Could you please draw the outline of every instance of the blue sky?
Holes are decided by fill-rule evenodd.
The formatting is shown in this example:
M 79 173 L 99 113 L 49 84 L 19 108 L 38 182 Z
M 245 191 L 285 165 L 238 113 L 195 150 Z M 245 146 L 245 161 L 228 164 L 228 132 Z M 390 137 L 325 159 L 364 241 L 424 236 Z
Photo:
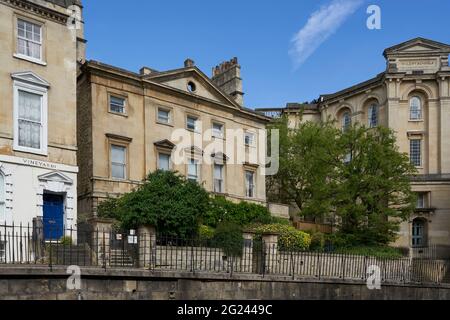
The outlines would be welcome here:
M 222 1 L 200 0 L 187 1 L 171 0 L 160 1 L 152 0 L 84 0 L 88 59 L 93 59 L 137 72 L 144 65 L 163 71 L 182 67 L 185 59 L 189 57 L 196 61 L 197 66 L 210 76 L 212 67 L 221 62 L 237 56 L 242 67 L 246 106 L 251 108 L 282 107 L 288 102 L 303 102 L 316 98 L 321 94 L 331 93 L 368 79 L 383 71 L 386 65 L 382 53 L 385 48 L 418 36 L 450 44 L 450 0 L 372 0 L 292 0 L 288 1 L 262 0 L 234 0 Z M 370 30 L 366 27 L 367 7 L 374 4 L 381 8 L 382 30 Z M 300 34 L 296 48 L 292 39 Z

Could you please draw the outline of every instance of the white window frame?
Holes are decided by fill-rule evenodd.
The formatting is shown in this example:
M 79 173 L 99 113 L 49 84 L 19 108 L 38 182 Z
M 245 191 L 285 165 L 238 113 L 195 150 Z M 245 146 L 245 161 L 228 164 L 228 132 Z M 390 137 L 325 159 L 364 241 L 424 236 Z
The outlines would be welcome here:
M 43 30 L 44 26 L 43 24 L 28 20 L 28 19 L 20 17 L 18 17 L 15 20 L 16 43 L 16 50 L 15 48 L 16 53 L 14 55 L 15 57 L 20 58 L 34 62 L 40 64 L 46 65 L 46 64 L 43 59 Z M 29 24 L 37 26 L 40 28 L 40 42 L 37 42 L 33 40 L 27 39 L 24 37 L 19 36 L 19 21 L 23 21 L 25 24 Z M 37 58 L 21 53 L 19 53 L 19 39 L 22 40 L 34 43 L 40 45 L 40 50 L 39 54 L 40 56 L 41 57 Z
M 225 193 L 225 165 L 223 164 L 218 163 L 214 163 L 213 170 L 213 190 L 215 193 L 219 193 L 221 194 Z M 217 179 L 215 174 L 216 172 L 216 167 L 221 167 L 221 179 Z M 219 182 L 220 182 L 220 190 L 216 190 L 216 181 Z
M 192 115 L 187 115 L 186 118 L 186 129 L 190 131 L 197 132 L 199 131 L 199 117 Z M 194 125 L 194 129 L 190 128 L 189 127 L 189 119 L 195 119 Z
M 422 121 L 423 119 L 423 103 L 422 99 L 418 96 L 414 96 L 410 98 L 409 105 L 409 120 L 412 121 Z M 412 115 L 413 115 L 412 104 L 416 98 L 419 103 L 419 107 L 418 105 L 419 110 L 416 112 L 419 114 L 418 118 L 413 118 Z
M 108 103 L 109 101 L 108 109 L 110 113 L 121 115 L 127 115 L 127 98 L 123 97 L 119 95 L 113 94 L 109 94 L 109 96 Z M 112 100 L 113 98 L 123 100 L 123 111 L 121 112 L 112 110 L 111 105 L 112 107 Z
M 212 137 L 220 139 L 223 139 L 224 137 L 224 129 L 225 127 L 223 123 L 218 122 L 214 121 L 212 124 Z M 219 126 L 221 127 L 220 131 L 216 130 L 215 127 L 215 126 Z
M 171 154 L 163 152 L 158 152 L 158 156 L 157 165 L 158 170 L 161 170 L 166 171 L 166 170 L 161 169 L 161 164 L 160 157 L 163 155 L 168 157 L 169 159 L 169 166 L 167 172 L 168 171 L 172 170 L 172 159 Z
M 248 147 L 251 147 L 255 146 L 256 136 L 255 132 L 247 131 L 244 133 L 244 145 Z M 247 137 L 251 138 L 250 139 L 249 143 L 247 143 Z
M 14 108 L 13 112 L 14 122 L 14 133 L 13 150 L 18 151 L 47 156 L 48 152 L 48 90 L 47 88 L 15 80 L 13 86 Z M 25 147 L 19 145 L 19 91 L 22 91 L 41 96 L 41 143 L 40 149 Z
M 162 107 L 158 107 L 157 110 L 157 123 L 166 125 L 170 125 L 171 123 L 171 110 L 167 108 Z M 161 120 L 159 115 L 160 111 L 163 112 L 167 112 L 167 121 Z
M 251 170 L 245 170 L 244 174 L 245 176 L 245 187 L 246 197 L 249 198 L 256 198 L 256 172 Z M 251 187 L 250 183 L 248 183 L 247 178 L 247 173 L 251 173 L 253 178 L 252 190 L 250 187 Z M 251 190 L 253 194 L 251 196 L 250 191 Z
M 128 179 L 128 147 L 124 145 L 112 142 L 110 144 L 110 155 L 109 153 L 110 161 L 110 173 L 111 179 L 123 181 Z M 114 163 L 112 157 L 112 153 L 113 147 L 122 148 L 124 151 L 124 164 L 118 163 Z M 115 177 L 113 175 L 113 164 L 122 165 L 124 170 L 124 176 L 123 178 Z
M 200 183 L 201 169 L 200 161 L 198 159 L 192 158 L 188 158 L 187 168 L 186 173 L 187 179 L 191 181 L 196 181 L 196 182 Z M 189 173 L 189 166 L 192 165 L 192 161 L 193 161 L 196 167 L 196 175 L 197 173 L 196 179 L 192 179 Z

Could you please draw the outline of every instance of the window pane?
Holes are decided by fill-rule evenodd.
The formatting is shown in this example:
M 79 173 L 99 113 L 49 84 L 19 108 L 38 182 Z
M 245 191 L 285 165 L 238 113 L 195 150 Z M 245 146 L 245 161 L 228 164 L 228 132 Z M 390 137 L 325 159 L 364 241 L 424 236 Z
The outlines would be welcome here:
M 379 108 L 378 105 L 374 104 L 370 106 L 368 111 L 369 117 L 368 119 L 369 127 L 372 128 L 376 127 L 378 124 L 378 112 Z
M 125 99 L 112 96 L 110 96 L 110 111 L 120 113 L 125 113 Z
M 223 177 L 223 165 L 217 165 L 217 163 L 214 167 L 214 178 L 217 179 L 222 179 Z
M 220 138 L 223 137 L 223 126 L 222 124 L 214 123 L 213 124 L 213 136 L 216 137 Z
M 417 97 L 413 97 L 410 102 L 410 119 L 413 120 L 418 120 L 422 119 L 422 105 L 421 100 Z
M 164 123 L 169 123 L 169 111 L 162 109 L 158 109 L 158 121 Z
M 250 171 L 246 171 L 246 196 L 249 197 L 254 197 L 254 173 Z
M 125 166 L 122 165 L 112 164 L 112 177 L 118 179 L 125 179 Z
M 349 112 L 345 112 L 343 115 L 342 122 L 342 130 L 344 131 L 348 130 L 351 125 L 351 116 Z
M 192 130 L 197 130 L 197 120 L 198 122 L 197 118 L 191 117 L 187 117 L 187 129 Z
M 188 179 L 197 181 L 198 179 L 198 163 L 196 160 L 192 159 L 189 160 L 188 169 Z
M 126 177 L 126 149 L 125 147 L 112 145 L 111 148 L 111 173 L 113 178 L 121 179 L 125 179 Z
M 221 193 L 223 193 L 224 190 L 223 185 L 223 165 L 215 164 L 214 167 L 214 192 Z
M 249 132 L 245 133 L 245 145 L 251 146 L 252 144 L 253 146 L 254 140 L 254 134 L 252 133 L 247 133 Z
M 27 92 L 19 90 L 19 118 L 32 121 L 39 122 L 41 121 L 41 102 L 42 96 L 37 94 Z
M 27 147 L 31 148 L 40 149 L 41 131 L 41 110 L 42 96 L 40 95 L 27 92 L 19 90 L 19 117 L 18 121 L 19 131 L 19 146 Z
M 118 146 L 114 146 L 114 144 L 111 148 L 111 156 L 112 162 L 121 164 L 125 164 L 125 147 Z
M 421 140 L 411 140 L 410 143 L 410 158 L 411 164 L 412 164 L 417 167 L 421 166 Z
M 159 169 L 165 171 L 169 171 L 170 169 L 170 155 L 164 154 L 159 154 Z

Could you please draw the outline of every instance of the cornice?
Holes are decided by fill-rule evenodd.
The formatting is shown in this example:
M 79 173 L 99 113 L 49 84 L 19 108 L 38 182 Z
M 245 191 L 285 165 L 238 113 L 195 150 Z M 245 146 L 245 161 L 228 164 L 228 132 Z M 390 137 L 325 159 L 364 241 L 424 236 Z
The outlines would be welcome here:
M 49 8 L 24 0 L 0 0 L 0 3 L 11 7 L 20 9 L 24 11 L 32 13 L 61 24 L 66 24 L 69 17 L 70 16 Z
M 219 107 L 241 117 L 261 123 L 268 123 L 271 119 L 264 116 L 248 110 L 244 108 L 236 108 L 235 106 L 227 104 L 204 97 L 192 94 L 179 89 L 175 88 L 153 81 L 150 79 L 143 79 L 138 75 L 132 72 L 97 63 L 87 62 L 82 68 L 83 72 L 78 77 L 79 81 L 83 75 L 89 75 L 91 74 L 116 80 L 122 82 L 126 82 L 144 90 L 149 89 L 158 90 L 167 94 L 174 95 L 185 99 L 190 100 L 194 103 L 205 103 L 217 107 Z M 141 95 L 146 96 L 144 91 Z

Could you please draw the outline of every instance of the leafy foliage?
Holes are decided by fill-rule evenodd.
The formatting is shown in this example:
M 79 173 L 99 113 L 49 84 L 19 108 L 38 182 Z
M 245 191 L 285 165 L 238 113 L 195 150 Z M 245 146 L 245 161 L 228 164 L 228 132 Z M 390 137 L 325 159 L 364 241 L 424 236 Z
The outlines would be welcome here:
M 287 117 L 283 117 L 272 126 L 280 131 L 280 169 L 278 174 L 268 180 L 269 200 L 297 204 L 301 216 L 322 220 L 326 217 L 334 219 L 337 223 L 339 237 L 338 242 L 348 245 L 382 246 L 388 244 L 396 239 L 400 222 L 405 221 L 414 210 L 415 196 L 410 187 L 410 177 L 416 174 L 415 168 L 411 165 L 407 155 L 399 152 L 396 142 L 395 134 L 392 130 L 382 127 L 372 128 L 356 125 L 344 131 L 336 129 L 335 123 L 329 122 L 318 124 L 307 122 L 302 124 L 296 129 L 289 129 Z
M 213 240 L 215 244 L 219 247 L 224 251 L 225 255 L 230 256 L 237 257 L 242 255 L 243 249 L 243 241 L 242 230 L 240 226 L 234 223 L 227 222 L 220 223 L 215 231 Z
M 172 172 L 157 171 L 150 174 L 141 186 L 135 191 L 125 194 L 121 198 L 108 200 L 100 205 L 98 210 L 99 216 L 115 218 L 120 221 L 123 228 L 131 229 L 136 228 L 141 225 L 153 225 L 157 227 L 158 232 L 181 237 L 193 236 L 197 233 L 200 219 L 203 213 L 208 210 L 209 202 L 209 195 L 199 184 L 187 180 L 179 174 Z
M 311 244 L 311 236 L 304 232 L 298 230 L 293 227 L 288 225 L 278 224 L 269 224 L 267 225 L 254 225 L 249 228 L 249 230 L 255 233 L 255 239 L 260 239 L 263 234 L 274 233 L 279 235 L 278 244 L 280 250 L 308 250 Z
M 214 227 L 218 226 L 222 222 L 231 222 L 243 226 L 252 223 L 270 223 L 272 220 L 271 214 L 267 208 L 263 206 L 246 202 L 234 203 L 222 197 L 215 197 L 211 199 L 209 208 L 203 218 L 203 224 Z
M 269 201 L 289 204 L 295 203 L 303 216 L 325 217 L 332 209 L 332 195 L 335 188 L 334 184 L 337 166 L 341 152 L 341 147 L 335 142 L 340 132 L 329 122 L 319 124 L 308 122 L 301 124 L 298 129 L 289 129 L 287 117 L 283 117 L 272 125 L 272 129 L 278 129 L 280 134 L 280 165 L 278 173 L 274 176 L 268 178 L 267 184 Z
M 363 127 L 355 126 L 344 133 L 339 141 L 351 158 L 350 162 L 341 162 L 339 168 L 339 178 L 336 195 L 333 199 L 336 210 L 336 215 L 341 221 L 339 233 L 352 236 L 347 238 L 347 243 L 374 246 L 387 244 L 395 240 L 399 226 L 399 222 L 407 219 L 414 209 L 415 195 L 411 190 L 410 177 L 416 173 L 415 169 L 410 163 L 408 156 L 399 152 L 397 147 L 394 131 L 382 127 L 370 129 Z
M 209 240 L 213 239 L 215 233 L 215 229 L 211 227 L 203 225 L 200 225 L 198 233 L 198 236 L 200 240 Z

